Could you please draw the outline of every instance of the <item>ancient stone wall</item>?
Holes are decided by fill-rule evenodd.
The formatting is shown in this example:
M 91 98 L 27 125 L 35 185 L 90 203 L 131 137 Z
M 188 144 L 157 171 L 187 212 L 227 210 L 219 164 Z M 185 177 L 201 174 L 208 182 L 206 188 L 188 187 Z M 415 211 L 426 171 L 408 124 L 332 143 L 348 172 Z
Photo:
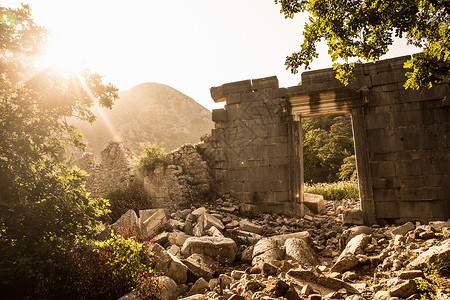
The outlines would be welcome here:
M 225 109 L 213 111 L 213 121 L 217 123 L 212 135 L 215 144 L 211 156 L 215 158 L 214 170 L 219 191 L 233 193 L 240 199 L 247 202 L 253 202 L 266 211 L 301 214 L 301 201 L 303 197 L 303 168 L 301 118 L 306 117 L 338 113 L 350 113 L 352 117 L 362 210 L 364 214 L 366 223 L 373 223 L 380 219 L 425 221 L 450 218 L 450 94 L 448 82 L 434 86 L 430 89 L 405 90 L 404 85 L 406 79 L 403 64 L 410 57 L 402 57 L 374 63 L 358 64 L 355 70 L 356 79 L 347 87 L 337 80 L 333 69 L 327 69 L 302 73 L 302 85 L 282 89 L 278 88 L 277 77 L 232 83 L 210 89 L 214 101 L 226 101 Z
M 125 188 L 136 174 L 136 166 L 134 156 L 128 148 L 121 142 L 110 142 L 108 146 L 101 152 L 101 162 L 96 162 L 95 159 L 94 154 L 86 153 L 77 163 L 78 167 L 86 171 L 89 175 L 86 182 L 86 190 L 91 193 L 91 197 L 105 197 L 108 192 L 120 188 Z
M 152 201 L 153 207 L 165 207 L 182 208 L 189 207 L 193 202 L 198 201 L 210 191 L 212 177 L 209 168 L 198 152 L 196 145 L 186 144 L 176 150 L 172 151 L 169 155 L 172 164 L 168 166 L 161 166 L 156 168 L 152 173 L 144 177 L 144 188 Z
M 206 154 L 209 160 L 213 161 L 212 169 L 216 180 L 216 190 L 220 193 L 227 193 L 243 202 L 254 203 L 263 211 L 277 212 L 290 215 L 301 214 L 300 195 L 293 196 L 289 174 L 293 165 L 291 161 L 289 134 L 290 118 L 285 97 L 286 89 L 278 89 L 278 81 L 276 77 L 249 80 L 227 84 L 211 89 L 212 98 L 217 102 L 226 101 L 224 109 L 214 109 L 211 116 L 216 125 L 211 134 L 213 147 Z

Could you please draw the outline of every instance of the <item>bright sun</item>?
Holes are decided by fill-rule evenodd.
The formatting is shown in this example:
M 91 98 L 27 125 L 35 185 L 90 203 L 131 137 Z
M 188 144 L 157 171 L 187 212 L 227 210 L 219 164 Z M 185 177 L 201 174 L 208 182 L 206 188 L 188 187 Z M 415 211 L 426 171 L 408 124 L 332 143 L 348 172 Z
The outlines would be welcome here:
M 46 46 L 42 55 L 37 57 L 34 64 L 38 69 L 47 69 L 49 68 L 54 69 L 66 74 L 80 73 L 82 71 L 87 68 L 88 64 L 84 50 L 79 46 L 67 39 L 61 39 L 51 38 Z

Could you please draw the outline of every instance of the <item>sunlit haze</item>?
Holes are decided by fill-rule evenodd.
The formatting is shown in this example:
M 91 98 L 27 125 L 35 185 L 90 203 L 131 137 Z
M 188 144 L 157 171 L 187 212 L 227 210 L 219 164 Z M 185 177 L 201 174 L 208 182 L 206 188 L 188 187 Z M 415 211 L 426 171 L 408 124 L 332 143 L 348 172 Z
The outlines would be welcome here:
M 187 95 L 209 109 L 219 106 L 212 101 L 208 88 L 229 82 L 277 75 L 281 86 L 286 87 L 298 84 L 300 80 L 300 74 L 292 75 L 284 66 L 285 57 L 298 49 L 301 42 L 301 32 L 307 15 L 297 16 L 292 20 L 287 20 L 279 13 L 280 7 L 271 0 L 179 0 L 167 1 L 141 0 L 115 1 L 93 0 L 62 1 L 41 0 L 29 2 L 32 12 L 32 16 L 38 24 L 44 26 L 51 34 L 47 53 L 39 64 L 45 65 L 58 65 L 64 70 L 75 70 L 88 66 L 123 91 L 143 82 L 155 82 L 169 85 Z M 313 69 L 328 68 L 332 65 L 325 47 L 319 47 L 321 55 L 312 65 Z M 399 42 L 388 55 L 391 57 L 414 53 L 413 48 Z M 4 6 L 15 7 L 24 1 L 3 1 Z

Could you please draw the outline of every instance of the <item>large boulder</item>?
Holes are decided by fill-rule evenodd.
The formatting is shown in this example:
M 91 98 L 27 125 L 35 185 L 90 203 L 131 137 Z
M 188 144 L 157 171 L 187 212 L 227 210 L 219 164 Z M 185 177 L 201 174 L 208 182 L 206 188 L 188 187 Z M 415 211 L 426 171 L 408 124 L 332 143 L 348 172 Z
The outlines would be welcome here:
M 319 261 L 313 251 L 307 244 L 303 239 L 293 238 L 288 238 L 285 243 L 286 254 L 286 258 L 296 260 L 301 266 L 311 266 L 318 265 Z
M 122 232 L 133 229 L 134 228 L 139 228 L 139 221 L 135 211 L 130 209 L 119 218 L 115 223 L 110 226 L 110 230 L 111 229 L 116 232 Z
M 431 247 L 427 250 L 419 255 L 418 257 L 408 264 L 407 268 L 410 269 L 420 270 L 427 266 L 428 264 L 436 261 L 440 258 L 445 258 L 448 260 L 450 257 L 450 239 L 446 239 L 448 240 L 443 241 L 440 245 Z
M 237 252 L 237 248 L 236 244 L 233 240 L 229 238 L 219 237 L 208 237 L 191 237 L 186 240 L 181 250 L 181 254 L 185 257 L 187 257 L 194 253 L 204 254 L 218 261 L 223 263 L 227 263 L 231 264 L 234 260 Z
M 150 245 L 148 249 L 155 254 L 156 258 L 155 262 L 152 266 L 157 273 L 160 272 L 173 279 L 177 284 L 181 284 L 186 283 L 187 279 L 187 275 L 188 267 L 180 261 L 177 257 L 172 255 L 166 251 L 163 247 L 156 243 Z
M 157 234 L 165 230 L 168 225 L 169 215 L 168 211 L 165 209 L 151 209 L 147 210 L 141 210 L 139 211 L 141 226 L 141 230 L 143 235 L 149 238 L 153 237 Z
M 284 253 L 278 245 L 277 242 L 269 238 L 263 238 L 256 243 L 253 249 L 252 260 L 252 266 L 261 266 L 265 263 L 270 263 L 275 260 L 282 260 L 284 257 Z
M 372 233 L 372 228 L 365 226 L 354 226 L 344 231 L 341 236 L 339 240 L 340 249 L 343 250 L 346 246 L 349 241 L 356 236 L 363 233 L 368 235 Z
M 190 272 L 196 279 L 201 278 L 208 280 L 212 279 L 213 275 L 218 268 L 218 264 L 209 257 L 203 254 L 194 253 L 187 258 L 182 261 L 188 268 Z
M 340 272 L 350 270 L 358 264 L 358 261 L 355 255 L 364 253 L 364 248 L 370 243 L 371 237 L 365 234 L 359 234 L 350 240 L 338 258 L 336 262 L 332 267 L 332 271 Z
M 158 283 L 161 287 L 161 291 L 159 297 L 159 299 L 164 300 L 176 300 L 180 293 L 180 291 L 175 281 L 170 278 L 171 277 L 165 276 L 159 276 L 157 279 Z

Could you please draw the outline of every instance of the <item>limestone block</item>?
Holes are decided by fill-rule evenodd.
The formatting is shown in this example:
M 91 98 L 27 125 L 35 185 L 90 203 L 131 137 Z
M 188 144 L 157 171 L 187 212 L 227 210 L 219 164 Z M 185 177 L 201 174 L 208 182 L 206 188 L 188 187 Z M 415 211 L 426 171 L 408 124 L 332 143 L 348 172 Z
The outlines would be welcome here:
M 168 240 L 171 245 L 176 245 L 180 247 L 184 244 L 185 240 L 191 236 L 189 235 L 188 235 L 183 232 L 172 232 L 168 234 Z
M 186 259 L 182 260 L 184 264 L 188 267 L 189 271 L 193 274 L 195 278 L 203 278 L 207 280 L 211 280 L 215 271 L 218 267 L 218 264 L 208 256 L 201 254 L 195 253 L 191 255 Z
M 139 213 L 141 217 L 140 222 L 141 220 L 141 230 L 143 235 L 150 238 L 163 231 L 168 225 L 168 211 L 164 209 L 158 209 L 156 210 L 140 210 Z
M 350 270 L 354 267 L 359 263 L 356 257 L 357 253 L 358 254 L 364 253 L 364 250 L 369 243 L 371 239 L 371 237 L 363 233 L 356 236 L 350 240 L 338 258 L 336 262 L 331 269 L 332 271 L 339 272 Z
M 158 284 L 162 287 L 159 295 L 159 299 L 164 300 L 176 300 L 180 293 L 179 289 L 175 281 L 170 278 L 171 277 L 165 276 L 160 276 L 156 279 L 158 280 Z
M 115 230 L 113 231 L 121 233 L 120 232 L 129 230 L 133 228 L 135 228 L 139 229 L 139 223 L 138 218 L 134 210 L 129 210 L 121 216 L 115 223 L 110 226 L 110 229 Z
M 364 223 L 364 214 L 361 210 L 355 209 L 351 209 L 343 211 L 342 218 L 342 222 L 343 224 L 354 225 L 363 225 Z
M 253 223 L 246 219 L 244 219 L 240 221 L 239 224 L 241 230 L 249 232 L 258 234 L 262 234 L 264 231 L 264 230 L 263 226 L 257 225 Z
M 296 261 L 303 266 L 316 266 L 319 262 L 314 252 L 303 239 L 294 238 L 290 238 L 285 241 L 286 256 L 288 259 L 292 259 Z
M 186 257 L 194 253 L 203 254 L 218 260 L 218 261 L 226 263 L 231 263 L 233 262 L 237 252 L 237 248 L 236 244 L 233 240 L 229 238 L 215 237 L 189 237 L 185 242 L 181 250 L 182 255 Z
M 443 258 L 450 257 L 450 238 L 441 243 L 441 245 L 431 247 L 426 251 L 422 253 L 414 260 L 408 264 L 407 268 L 409 269 L 420 270 L 427 266 L 427 264 L 434 262 L 441 257 Z
M 161 246 L 158 244 L 154 243 L 149 246 L 148 250 L 155 254 L 156 258 L 154 263 L 152 266 L 156 272 L 161 272 L 169 277 L 179 284 L 184 284 L 187 280 L 187 273 L 188 267 L 180 261 L 177 257 L 170 254 Z
M 312 271 L 305 270 L 301 269 L 292 269 L 287 272 L 287 277 L 291 279 L 295 282 L 299 282 L 303 286 L 307 284 L 315 291 L 320 292 L 321 295 L 325 295 L 332 292 L 335 292 L 342 288 L 345 288 L 349 294 L 358 294 L 359 292 L 354 287 L 347 283 L 343 281 L 338 279 L 317 274 Z
M 324 213 L 326 208 L 324 199 L 322 195 L 317 195 L 308 193 L 304 193 L 304 203 L 310 210 L 316 214 L 320 214 Z
M 398 297 L 406 299 L 407 298 L 413 294 L 417 292 L 417 286 L 414 280 L 407 280 L 407 281 L 400 283 L 389 289 L 390 296 L 393 297 Z
M 187 294 L 186 296 L 191 296 L 199 294 L 203 294 L 208 291 L 210 290 L 209 287 L 209 283 L 203 278 L 199 278 L 194 284 Z
M 215 122 L 226 122 L 227 120 L 227 113 L 225 109 L 213 109 L 212 112 L 212 121 Z
M 396 237 L 394 236 L 397 235 L 402 235 L 402 236 L 406 234 L 407 232 L 415 229 L 415 225 L 411 222 L 408 222 L 404 224 L 395 228 L 391 231 L 392 238 Z
M 203 218 L 204 225 L 204 229 L 207 230 L 214 226 L 215 227 L 221 231 L 224 230 L 225 227 L 221 221 L 217 218 L 207 213 L 204 213 Z
M 225 98 L 223 86 L 218 86 L 220 87 L 211 87 L 210 89 L 210 93 L 211 97 L 214 101 L 215 103 L 224 102 L 225 100 Z
M 272 77 L 267 77 L 258 79 L 254 79 L 252 80 L 252 84 L 253 90 L 270 89 L 278 89 L 279 85 L 278 78 L 275 76 L 270 76 Z

